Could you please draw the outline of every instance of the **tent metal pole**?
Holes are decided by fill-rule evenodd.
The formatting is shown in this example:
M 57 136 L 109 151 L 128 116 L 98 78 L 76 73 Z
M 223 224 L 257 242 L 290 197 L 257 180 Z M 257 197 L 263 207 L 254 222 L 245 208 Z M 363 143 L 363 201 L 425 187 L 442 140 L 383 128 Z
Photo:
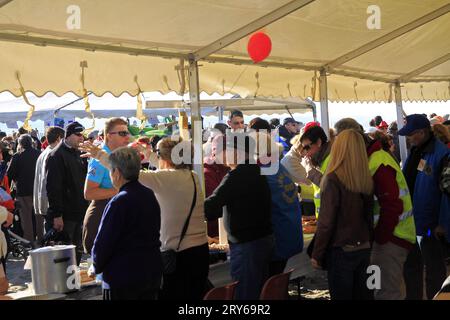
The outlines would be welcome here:
M 54 118 L 56 118 L 59 111 L 66 107 L 71 105 L 83 99 L 84 99 L 84 97 L 80 97 L 56 109 L 55 109 L 53 114 Z M 92 94 L 94 92 L 90 92 L 86 95 L 88 96 Z
M 321 120 L 321 125 L 325 132 L 328 138 L 330 138 L 329 135 L 329 127 L 330 129 L 329 122 L 328 104 L 327 85 L 327 78 L 326 71 L 327 70 L 323 69 L 320 72 L 320 77 L 319 81 L 320 89 L 320 98 Z
M 403 117 L 404 113 L 402 105 L 402 99 L 400 82 L 396 82 L 394 90 L 395 94 L 396 107 L 397 121 L 397 125 L 399 131 L 403 126 Z M 404 166 L 407 156 L 406 138 L 403 136 L 399 136 L 399 146 L 400 148 L 401 162 Z
M 218 121 L 221 123 L 223 123 L 224 108 L 223 106 L 219 106 L 218 109 Z
M 203 160 L 203 150 L 202 127 L 200 104 L 199 79 L 198 66 L 197 62 L 190 58 L 189 63 L 189 94 L 190 98 L 191 118 L 192 137 L 194 153 L 193 156 L 193 169 L 197 173 L 203 190 L 204 192 Z

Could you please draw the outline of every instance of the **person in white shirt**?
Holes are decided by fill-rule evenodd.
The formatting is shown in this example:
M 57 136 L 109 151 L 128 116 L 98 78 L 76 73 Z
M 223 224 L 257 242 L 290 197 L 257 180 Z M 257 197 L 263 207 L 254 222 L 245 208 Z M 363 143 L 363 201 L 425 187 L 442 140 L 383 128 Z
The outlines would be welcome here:
M 48 202 L 46 186 L 46 161 L 49 154 L 59 143 L 64 138 L 65 130 L 57 126 L 47 127 L 46 138 L 49 145 L 40 155 L 37 160 L 36 164 L 33 194 L 33 206 L 35 210 L 36 228 L 37 240 L 40 244 L 44 235 L 44 228 L 46 233 L 51 229 L 52 225 L 45 222 L 45 218 L 48 207 Z

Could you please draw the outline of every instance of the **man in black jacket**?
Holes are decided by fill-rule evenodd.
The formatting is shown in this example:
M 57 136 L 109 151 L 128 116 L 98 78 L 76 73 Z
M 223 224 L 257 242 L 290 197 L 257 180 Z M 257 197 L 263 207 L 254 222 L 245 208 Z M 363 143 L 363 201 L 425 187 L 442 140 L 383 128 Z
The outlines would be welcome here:
M 30 135 L 24 134 L 18 138 L 18 152 L 13 156 L 7 171 L 7 175 L 9 179 L 15 183 L 16 199 L 19 205 L 18 211 L 19 211 L 21 225 L 23 232 L 23 237 L 29 241 L 34 241 L 33 222 L 33 189 L 36 163 L 39 156 L 40 152 L 33 147 L 33 141 Z
M 269 266 L 273 244 L 273 237 L 271 219 L 271 192 L 265 176 L 261 175 L 261 168 L 251 159 L 255 152 L 255 141 L 245 133 L 227 134 L 227 156 L 226 160 L 227 164 L 232 170 L 227 174 L 211 196 L 205 200 L 205 214 L 208 221 L 221 217 L 223 212 L 222 208 L 226 205 L 226 213 L 224 217 L 224 224 L 227 231 L 230 250 L 231 275 L 234 281 L 238 281 L 235 298 L 239 300 L 258 300 L 261 289 L 269 274 Z
M 284 154 L 288 152 L 292 146 L 290 142 L 292 138 L 300 132 L 300 127 L 301 123 L 297 121 L 293 118 L 290 117 L 285 119 L 284 118 L 283 125 L 278 127 L 279 129 L 279 142 L 283 144 L 284 150 Z
M 72 244 L 76 245 L 77 259 L 79 265 L 83 251 L 82 242 L 82 224 L 88 203 L 84 198 L 83 190 L 87 171 L 87 163 L 86 159 L 80 157 L 79 144 L 83 142 L 83 135 L 84 127 L 76 121 L 67 126 L 66 130 L 65 139 L 49 154 L 46 165 L 47 179 L 46 187 L 47 191 L 49 205 L 46 218 L 48 222 L 53 224 L 53 228 L 57 231 L 64 231 L 69 238 Z

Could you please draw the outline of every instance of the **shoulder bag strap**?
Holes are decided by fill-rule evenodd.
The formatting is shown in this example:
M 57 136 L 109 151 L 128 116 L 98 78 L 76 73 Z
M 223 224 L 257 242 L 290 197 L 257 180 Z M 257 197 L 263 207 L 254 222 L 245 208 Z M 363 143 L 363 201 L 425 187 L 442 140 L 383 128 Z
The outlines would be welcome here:
M 190 219 L 191 216 L 196 203 L 197 191 L 195 179 L 193 174 L 191 170 L 191 175 L 194 185 L 194 191 L 193 198 L 189 214 L 185 223 L 183 227 L 182 234 L 181 234 L 177 249 L 176 251 L 178 251 L 180 247 L 182 241 L 184 237 L 188 227 Z

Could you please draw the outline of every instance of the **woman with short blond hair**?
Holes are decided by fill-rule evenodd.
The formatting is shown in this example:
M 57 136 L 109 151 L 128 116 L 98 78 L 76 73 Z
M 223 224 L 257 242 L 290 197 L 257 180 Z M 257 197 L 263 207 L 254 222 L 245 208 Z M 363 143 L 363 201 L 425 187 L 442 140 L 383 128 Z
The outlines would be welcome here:
M 321 183 L 321 208 L 312 257 L 312 263 L 315 268 L 327 267 L 331 299 L 371 299 L 372 295 L 366 285 L 367 275 L 366 271 L 369 265 L 373 225 L 373 181 L 369 169 L 365 144 L 360 133 L 354 130 L 344 130 L 337 137 L 332 147 L 330 155 L 331 159 Z

